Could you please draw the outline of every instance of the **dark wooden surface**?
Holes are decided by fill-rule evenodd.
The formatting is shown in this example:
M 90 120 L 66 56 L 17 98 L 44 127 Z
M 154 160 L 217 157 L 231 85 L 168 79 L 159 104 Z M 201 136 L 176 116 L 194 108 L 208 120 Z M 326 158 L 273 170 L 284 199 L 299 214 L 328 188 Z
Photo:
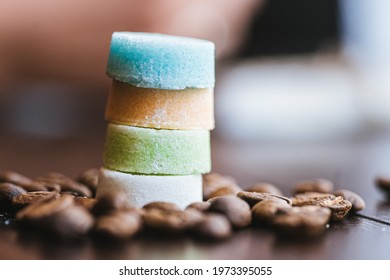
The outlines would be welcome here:
M 76 243 L 65 243 L 43 238 L 38 235 L 19 231 L 10 226 L 0 225 L 0 259 L 390 259 L 390 201 L 374 186 L 374 179 L 378 174 L 390 175 L 390 133 L 382 131 L 363 135 L 359 137 L 326 143 L 307 144 L 301 143 L 290 144 L 282 143 L 234 143 L 219 139 L 213 132 L 212 150 L 213 170 L 236 177 L 242 187 L 261 181 L 268 181 L 280 187 L 287 195 L 291 195 L 291 186 L 299 180 L 320 177 L 326 178 L 335 182 L 337 188 L 346 188 L 356 191 L 366 200 L 367 208 L 358 216 L 352 216 L 340 223 L 331 224 L 322 235 L 311 238 L 284 236 L 268 230 L 259 228 L 250 228 L 238 231 L 230 239 L 219 242 L 207 242 L 195 240 L 188 236 L 169 238 L 150 235 L 142 235 L 123 243 L 115 243 L 90 239 L 86 239 Z M 11 169 L 33 177 L 51 171 L 59 171 L 74 177 L 87 168 L 100 166 L 104 139 L 104 129 L 86 136 L 56 140 L 50 140 L 10 135 L 6 133 L 0 133 L 0 170 Z

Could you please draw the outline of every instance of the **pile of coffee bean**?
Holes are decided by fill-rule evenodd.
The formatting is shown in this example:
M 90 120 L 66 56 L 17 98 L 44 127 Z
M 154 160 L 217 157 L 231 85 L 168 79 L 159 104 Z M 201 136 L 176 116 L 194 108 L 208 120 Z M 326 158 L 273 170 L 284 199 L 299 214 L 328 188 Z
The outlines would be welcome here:
M 94 235 L 105 238 L 118 239 L 127 239 L 143 232 L 150 232 L 160 234 L 190 234 L 196 237 L 215 240 L 228 238 L 235 231 L 249 226 L 264 227 L 284 233 L 317 233 L 323 231 L 329 223 L 340 221 L 350 212 L 362 210 L 365 206 L 364 200 L 354 192 L 347 190 L 334 190 L 333 182 L 323 179 L 319 179 L 300 182 L 293 187 L 294 197 L 287 197 L 275 186 L 269 183 L 258 183 L 243 189 L 237 183 L 234 178 L 216 173 L 211 173 L 203 175 L 203 201 L 193 203 L 182 209 L 172 203 L 160 201 L 151 202 L 140 208 L 131 207 L 123 193 L 113 193 L 95 199 L 99 170 L 94 168 L 86 171 L 74 179 L 58 172 L 50 173 L 32 179 L 16 172 L 6 171 L 0 172 L 0 210 L 13 213 L 18 228 L 35 230 L 66 239 Z
M 233 178 L 212 173 L 204 176 L 204 200 L 213 202 L 216 199 L 220 199 L 219 194 L 222 188 L 226 193 L 228 189 L 239 198 L 247 203 L 250 208 L 252 221 L 249 223 L 255 226 L 264 226 L 283 233 L 292 233 L 307 234 L 318 233 L 324 230 L 329 223 L 341 221 L 349 212 L 354 212 L 359 211 L 365 208 L 365 202 L 359 195 L 349 190 L 341 189 L 334 191 L 334 185 L 331 181 L 324 179 L 316 179 L 299 182 L 292 187 L 293 197 L 285 197 L 279 188 L 267 182 L 260 182 L 246 188 L 237 192 L 237 184 Z

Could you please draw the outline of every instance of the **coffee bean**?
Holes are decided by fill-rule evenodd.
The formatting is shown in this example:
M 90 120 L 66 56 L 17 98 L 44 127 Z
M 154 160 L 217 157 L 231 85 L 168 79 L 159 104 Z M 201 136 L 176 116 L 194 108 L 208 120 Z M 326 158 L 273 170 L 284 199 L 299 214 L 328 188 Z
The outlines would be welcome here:
M 2 171 L 4 172 L 0 172 L 0 183 L 3 182 L 7 182 L 12 183 L 19 186 L 23 188 L 27 191 L 46 191 L 49 189 L 43 183 L 34 181 L 31 179 L 19 173 L 11 171 Z
M 240 191 L 242 191 L 242 190 L 237 184 L 233 183 L 226 183 L 224 184 L 218 184 L 206 186 L 204 184 L 203 189 L 203 200 L 207 200 L 213 197 L 220 196 L 228 194 L 232 194 L 234 195 Z
M 164 210 L 156 208 L 152 208 L 146 209 L 143 215 L 143 221 L 147 228 L 152 229 L 161 233 L 179 234 L 191 228 L 200 221 L 203 217 L 202 213 L 193 209 L 185 210 L 186 211 L 178 210 Z
M 61 186 L 59 184 L 51 183 L 43 183 L 48 190 L 50 191 L 57 192 L 61 192 Z M 40 183 L 42 182 L 37 182 Z
M 60 192 L 61 196 L 71 196 L 73 198 L 80 196 L 79 195 L 78 193 L 69 191 L 63 191 L 65 192 Z
M 46 198 L 50 196 L 54 196 L 59 199 L 60 194 L 55 192 L 41 191 L 37 191 L 35 192 L 29 192 L 17 195 L 12 198 L 12 204 L 16 209 L 20 209 L 37 202 L 42 199 Z
M 342 189 L 334 192 L 333 194 L 337 196 L 341 196 L 346 200 L 350 202 L 351 202 L 352 206 L 351 210 L 355 212 L 358 211 L 363 210 L 365 207 L 365 202 L 362 197 L 357 194 L 356 193 L 346 189 Z
M 300 182 L 297 183 L 293 188 L 295 194 L 300 193 L 310 192 L 327 193 L 331 193 L 334 189 L 334 185 L 331 181 L 324 179 L 319 178 L 319 179 L 308 180 Z
M 92 192 L 87 186 L 83 185 L 71 180 L 66 180 L 59 184 L 61 187 L 61 191 L 70 191 L 76 193 L 80 196 L 88 197 L 89 198 L 93 197 L 93 193 Z
M 120 210 L 107 215 L 102 216 L 97 219 L 94 230 L 99 234 L 105 236 L 112 238 L 122 239 L 129 238 L 133 236 L 139 232 L 142 228 L 142 222 L 141 215 L 137 211 L 133 210 Z
M 207 201 L 203 201 L 201 202 L 195 202 L 190 204 L 185 208 L 188 209 L 195 209 L 202 212 L 205 212 L 209 210 L 211 203 Z
M 339 221 L 343 219 L 348 213 L 351 208 L 352 208 L 352 203 L 347 200 L 343 200 L 333 205 L 329 205 L 328 207 L 331 211 L 331 220 L 334 221 Z
M 287 204 L 285 201 L 281 200 L 275 200 L 272 199 L 268 200 L 264 200 L 257 203 L 253 206 L 251 210 L 253 219 L 254 222 L 258 224 L 270 224 L 277 213 L 280 209 L 289 208 L 291 208 L 291 205 Z
M 223 175 L 216 172 L 209 172 L 211 173 L 204 174 L 203 177 L 203 181 L 204 183 L 213 184 L 217 183 L 216 184 L 232 183 L 236 183 L 236 180 L 232 177 L 227 175 Z
M 151 208 L 149 209 L 144 209 L 143 216 L 142 214 L 143 221 L 147 228 L 150 228 L 154 230 L 165 232 L 171 232 L 175 233 L 183 231 L 184 229 L 182 220 L 177 217 L 177 216 L 172 214 L 172 212 L 181 212 L 179 211 L 170 211 L 171 213 L 167 213 L 168 211 L 156 208 Z
M 23 188 L 12 183 L 0 183 L 0 199 L 2 199 L 8 201 L 12 201 L 12 198 L 15 196 L 26 193 L 26 189 L 25 191 Z
M 0 183 L 12 183 L 16 185 L 22 186 L 28 184 L 32 181 L 31 179 L 19 173 L 12 171 L 0 171 Z
M 49 190 L 45 183 L 35 181 L 31 180 L 30 182 L 26 184 L 20 185 L 22 187 L 27 191 L 29 192 L 42 191 L 47 191 Z
M 328 193 L 308 192 L 304 193 L 300 193 L 296 195 L 292 198 L 292 205 L 295 206 L 303 206 L 312 205 L 325 206 L 329 206 L 340 202 L 344 199 L 340 196 L 337 196 L 337 197 L 332 194 Z
M 98 200 L 94 198 L 80 197 L 74 197 L 75 204 L 79 206 L 81 206 L 88 210 L 88 211 L 92 211 L 92 210 L 94 206 L 97 202 Z
M 151 202 L 147 204 L 142 207 L 144 209 L 154 209 L 152 208 L 159 209 L 169 211 L 177 211 L 181 210 L 175 203 L 160 201 L 154 201 L 156 202 Z
M 246 191 L 242 191 L 237 194 L 239 198 L 247 202 L 250 206 L 251 207 L 257 203 L 264 200 L 275 200 L 284 202 L 288 204 L 289 205 L 293 204 L 292 203 L 291 199 L 288 198 L 283 196 L 275 195 L 267 193 L 250 192 Z
M 16 218 L 21 224 L 25 224 L 49 231 L 59 237 L 68 239 L 69 238 L 77 238 L 87 233 L 92 228 L 94 221 L 92 215 L 87 210 L 82 207 L 75 205 L 72 197 L 68 196 L 63 196 L 57 199 L 49 198 L 51 199 L 43 199 L 23 209 L 17 213 Z
M 230 188 L 233 191 L 237 191 L 243 190 L 237 185 L 236 181 L 233 178 L 226 176 L 213 172 L 208 174 L 203 175 L 203 200 L 207 200 L 211 198 L 211 195 L 216 196 L 215 192 L 219 189 L 223 188 L 226 190 L 225 191 Z
M 332 212 L 332 216 L 331 221 L 338 221 L 342 219 L 348 212 L 352 208 L 352 204 L 348 201 L 344 200 L 342 196 L 336 196 L 332 194 L 318 193 L 310 192 L 298 194 L 293 197 L 293 206 L 300 206 L 315 205 L 324 207 L 328 207 Z
M 228 219 L 224 215 L 215 213 L 211 213 L 206 215 L 202 221 L 199 222 L 197 226 L 192 229 L 192 232 L 199 237 L 207 239 L 217 240 L 229 238 L 232 234 L 232 229 L 231 224 Z
M 52 221 L 48 221 L 47 228 L 61 237 L 66 239 L 71 238 L 75 238 L 80 237 L 88 233 L 92 228 L 94 224 L 94 219 L 92 215 L 84 208 L 76 205 L 71 205 L 73 206 L 67 208 L 60 212 L 52 218 Z
M 376 186 L 381 190 L 387 193 L 390 193 L 390 177 L 382 176 L 380 176 L 376 178 L 375 181 Z
M 103 196 L 99 197 L 92 209 L 92 213 L 97 216 L 109 214 L 118 210 L 124 210 L 130 208 L 131 208 L 128 202 L 127 196 L 125 193 L 121 192 L 117 192 L 113 193 L 109 193 Z
M 93 195 L 92 191 L 86 186 L 82 184 L 77 182 L 72 179 L 61 173 L 55 172 L 50 172 L 52 173 L 47 173 L 46 175 L 35 178 L 35 181 L 46 183 L 55 184 L 57 184 L 61 186 L 61 192 L 65 192 L 68 191 L 76 193 L 81 196 L 90 197 L 94 196 Z
M 91 191 L 92 191 L 95 195 L 98 182 L 98 178 L 99 176 L 100 170 L 96 168 L 92 168 L 87 170 L 80 175 L 78 176 L 77 181 L 89 187 Z
M 14 184 L 10 183 L 0 183 L 0 211 L 13 212 L 15 212 L 15 209 L 12 204 L 12 199 L 13 197 L 26 192 L 24 189 Z
M 274 195 L 283 196 L 283 194 L 281 190 L 272 184 L 265 182 L 261 182 L 252 185 L 245 189 L 245 191 L 251 192 L 266 193 L 272 194 Z
M 27 191 L 54 191 L 59 192 L 61 191 L 61 187 L 60 185 L 55 183 L 43 182 L 32 180 L 30 183 L 22 185 L 20 186 L 22 187 Z
M 197 210 L 198 209 L 188 208 L 190 209 L 185 209 L 184 211 L 188 217 L 187 228 L 187 229 L 191 229 L 195 227 L 205 218 L 205 214 L 201 211 Z
M 294 231 L 298 230 L 302 232 L 307 231 L 311 231 L 319 229 L 324 229 L 326 224 L 328 223 L 331 216 L 331 210 L 327 208 L 319 206 L 313 205 L 296 207 L 286 208 L 279 209 L 279 210 L 273 219 L 272 224 L 275 227 L 281 230 L 288 231 Z
M 46 217 L 50 217 L 54 214 L 61 211 L 67 207 L 68 207 L 74 203 L 73 198 L 69 196 L 61 196 L 59 199 L 54 196 L 49 196 L 40 200 L 35 203 L 28 206 L 19 211 L 16 216 L 16 219 L 24 223 L 30 223 L 30 221 L 34 225 L 35 221 L 39 221 L 46 218 Z
M 251 222 L 251 213 L 249 205 L 241 199 L 235 196 L 219 196 L 221 197 L 216 197 L 210 200 L 211 205 L 210 206 L 209 211 L 218 212 L 225 215 L 231 223 L 234 228 L 240 228 L 248 226 Z
M 221 187 L 217 189 L 213 192 L 208 195 L 208 199 L 210 199 L 214 197 L 230 195 L 236 196 L 238 192 L 240 192 L 242 189 L 238 187 L 234 186 L 236 185 L 233 185 L 229 186 Z

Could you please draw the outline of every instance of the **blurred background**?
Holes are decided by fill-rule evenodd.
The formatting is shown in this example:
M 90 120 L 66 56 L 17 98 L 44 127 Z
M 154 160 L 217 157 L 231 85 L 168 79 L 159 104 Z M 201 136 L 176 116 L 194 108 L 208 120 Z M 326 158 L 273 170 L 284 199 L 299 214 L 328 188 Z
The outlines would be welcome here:
M 85 0 L 73 1 L 57 0 L 16 1 L 4 0 L 0 4 L 0 168 L 13 168 L 31 173 L 41 172 L 46 168 L 64 168 L 63 159 L 74 152 L 74 143 L 86 143 L 94 148 L 89 152 L 78 152 L 79 158 L 64 170 L 74 174 L 77 168 L 100 164 L 105 132 L 104 110 L 110 81 L 105 72 L 111 34 L 115 31 L 132 31 L 155 32 L 189 36 L 211 40 L 217 44 L 217 82 L 215 90 L 216 129 L 211 136 L 219 143 L 233 143 L 243 148 L 238 153 L 245 154 L 244 149 L 253 145 L 263 145 L 262 151 L 270 154 L 265 158 L 270 164 L 262 170 L 264 175 L 273 168 L 272 159 L 290 159 L 289 164 L 316 161 L 323 159 L 332 151 L 341 155 L 333 160 L 341 166 L 346 158 L 350 161 L 352 156 L 349 147 L 374 134 L 388 131 L 390 124 L 390 81 L 388 77 L 390 62 L 390 35 L 387 31 L 390 2 L 385 0 L 296 0 L 292 1 L 280 0 L 171 0 L 119 1 Z M 215 148 L 215 168 L 235 172 L 234 165 L 222 167 L 218 152 L 222 144 Z M 44 161 L 43 153 L 52 155 L 50 162 L 35 165 L 31 162 Z M 320 175 L 337 176 L 323 171 Z M 254 150 L 247 149 L 247 157 Z

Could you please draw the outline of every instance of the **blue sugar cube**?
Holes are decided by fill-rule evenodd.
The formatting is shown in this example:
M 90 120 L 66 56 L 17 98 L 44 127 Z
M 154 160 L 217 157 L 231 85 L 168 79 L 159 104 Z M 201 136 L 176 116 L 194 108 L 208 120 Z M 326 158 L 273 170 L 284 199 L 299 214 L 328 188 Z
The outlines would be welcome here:
M 191 38 L 152 33 L 114 32 L 112 36 L 107 68 L 107 75 L 112 78 L 138 87 L 177 90 L 188 88 L 209 88 L 214 87 L 215 79 L 215 48 L 214 43 L 209 41 Z

